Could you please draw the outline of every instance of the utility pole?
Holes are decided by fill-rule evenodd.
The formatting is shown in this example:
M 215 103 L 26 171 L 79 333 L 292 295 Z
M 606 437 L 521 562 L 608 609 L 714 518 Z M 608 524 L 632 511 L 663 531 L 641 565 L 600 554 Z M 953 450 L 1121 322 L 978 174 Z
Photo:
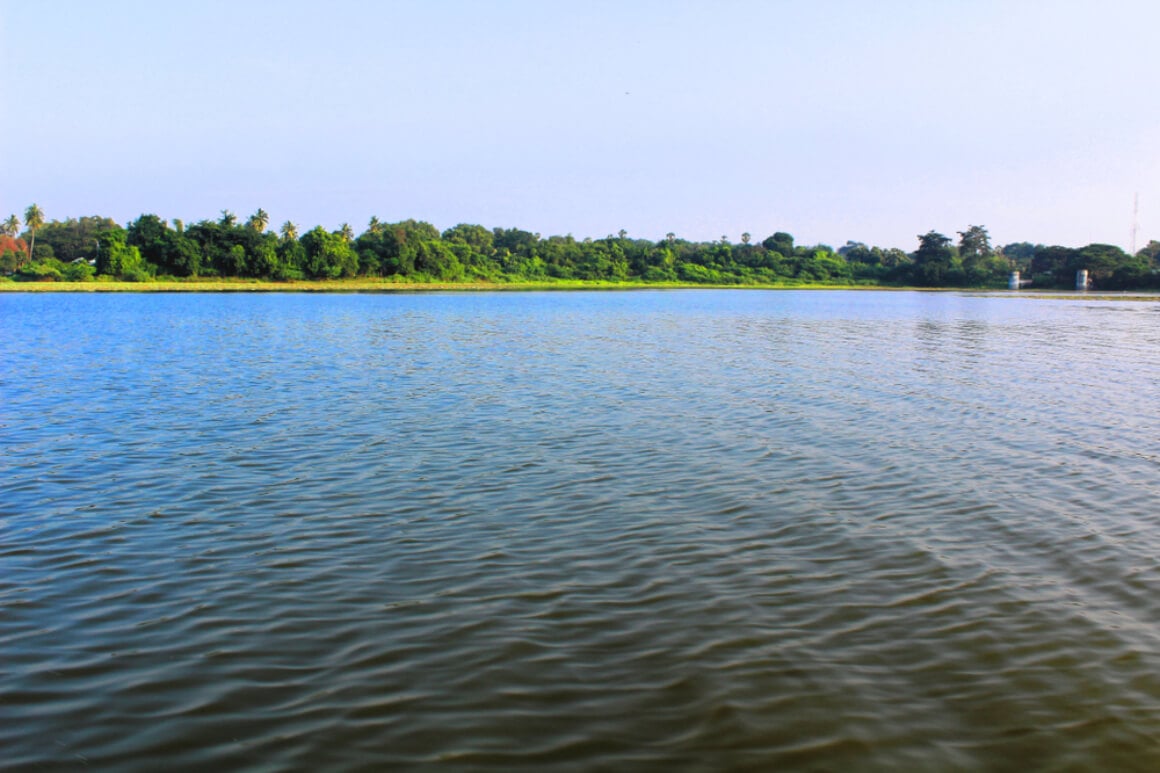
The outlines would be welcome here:
M 1139 197 L 1138 192 L 1134 194 L 1133 217 L 1131 232 L 1131 255 L 1135 256 L 1137 252 L 1138 220 L 1138 211 Z

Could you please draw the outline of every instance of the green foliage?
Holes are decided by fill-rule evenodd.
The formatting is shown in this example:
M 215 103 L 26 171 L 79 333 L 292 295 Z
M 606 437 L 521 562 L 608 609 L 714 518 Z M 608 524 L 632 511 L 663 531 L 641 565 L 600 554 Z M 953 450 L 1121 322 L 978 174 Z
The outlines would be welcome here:
M 65 265 L 62 271 L 65 281 L 76 282 L 84 282 L 91 281 L 95 273 L 95 269 L 87 261 L 79 260 Z
M 29 232 L 31 239 L 29 243 L 30 249 L 30 256 L 35 254 L 35 243 L 38 230 L 44 225 L 44 214 L 37 204 L 33 203 L 26 209 L 24 219 Z
M 30 262 L 19 269 L 15 274 L 15 278 L 20 281 L 60 281 L 79 282 L 90 281 L 95 273 L 94 268 L 82 259 L 71 263 L 65 263 L 55 258 L 50 257 L 43 260 Z
M 846 280 L 852 278 L 852 271 L 848 263 L 839 256 L 825 249 L 814 249 L 805 259 L 799 262 L 797 278 L 818 281 Z
M 490 257 L 494 251 L 494 234 L 482 225 L 460 224 L 443 232 L 442 239 L 450 243 L 460 243 L 469 247 L 472 253 L 485 257 Z
M 352 245 L 340 232 L 328 233 L 321 226 L 317 226 L 302 237 L 301 242 L 304 252 L 304 274 L 311 278 L 324 278 L 335 279 L 343 277 L 351 277 L 357 275 L 359 264 L 358 256 Z
M 465 273 L 463 267 L 453 250 L 443 242 L 432 240 L 418 242 L 416 249 L 415 268 L 420 273 L 431 278 L 446 281 L 453 281 L 462 280 Z
M 296 238 L 292 240 L 284 238 L 276 245 L 275 252 L 277 261 L 270 278 L 281 280 L 299 279 L 305 276 L 303 268 L 305 264 L 306 254 L 302 245 Z
M 1032 262 L 1038 248 L 1037 246 L 1029 242 L 1019 242 L 1006 245 L 999 250 L 1005 258 L 1012 262 L 1015 268 L 1021 271 L 1030 271 Z
M 961 284 L 963 277 L 961 267 L 951 246 L 951 240 L 943 234 L 934 231 L 930 231 L 923 235 L 919 236 L 920 246 L 913 255 L 913 264 L 909 273 L 910 281 L 917 285 L 934 287 Z
M 360 274 L 388 276 L 399 274 L 408 274 L 414 271 L 413 257 L 408 258 L 409 262 L 404 264 L 402 260 L 398 236 L 392 227 L 379 227 L 376 220 L 374 227 L 355 239 L 355 248 L 359 257 Z
M 264 233 L 269 222 L 269 215 L 263 209 L 259 208 L 255 213 L 248 218 L 246 225 L 250 229 L 260 233 Z
M 1087 270 L 1094 289 L 1122 290 L 1160 287 L 1160 278 L 1157 274 L 1155 264 L 1144 250 L 1132 256 L 1116 246 L 1104 244 L 1091 244 L 1079 249 L 1060 246 L 1036 245 L 1030 263 L 1030 269 L 1036 285 L 1069 289 L 1074 287 L 1076 271 Z
M 127 281 L 141 281 L 149 276 L 148 268 L 138 246 L 127 245 L 127 230 L 118 227 L 98 233 L 99 250 L 96 269 L 98 273 L 120 278 Z
M 124 270 L 120 277 L 122 281 L 131 282 L 146 282 L 151 280 L 152 276 L 143 264 L 135 265 Z
M 765 249 L 770 251 L 774 251 L 784 256 L 794 254 L 794 239 L 790 234 L 782 232 L 778 232 L 763 240 L 762 244 Z
M 55 257 L 67 263 L 79 258 L 92 259 L 96 257 L 96 247 L 97 233 L 117 227 L 112 219 L 95 216 L 77 218 L 70 218 L 64 221 L 52 221 L 44 224 L 37 233 L 37 243 L 51 246 Z
M 989 235 L 985 227 L 972 225 L 965 231 L 959 233 L 958 257 L 967 284 L 978 286 L 1003 282 L 1011 267 L 1009 262 L 1000 255 L 996 254 L 991 245 Z
M 1038 286 L 1045 286 L 1074 287 L 1074 281 L 1075 267 L 1078 262 L 1078 250 L 1060 246 L 1047 246 L 1037 245 L 1034 250 L 1029 267 L 1034 283 Z
M 3 249 L 0 253 L 0 275 L 7 275 L 16 271 L 21 264 L 26 254 L 24 250 L 17 251 L 12 249 Z
M 227 264 L 227 274 L 235 276 L 248 276 L 249 274 L 246 250 L 241 244 L 234 244 L 229 250 Z
M 721 283 L 722 277 L 719 272 L 696 263 L 683 263 L 679 265 L 678 273 L 679 279 L 686 282 L 707 283 Z
M 1072 286 L 1076 269 L 1087 268 L 1098 288 L 1117 289 L 1160 286 L 1156 265 L 1160 243 L 1154 241 L 1133 257 L 1110 245 L 1090 245 L 1081 249 L 1015 243 L 996 251 L 984 226 L 971 226 L 959 233 L 958 245 L 935 230 L 921 236 L 915 253 L 850 241 L 837 251 L 824 244 L 795 246 L 793 235 L 780 231 L 757 243 L 745 232 L 736 244 L 726 237 L 710 242 L 690 242 L 670 233 L 661 240 L 630 239 L 624 230 L 604 238 L 576 240 L 572 235 L 546 237 L 518 228 L 491 228 L 463 222 L 441 232 L 430 223 L 409 219 L 390 224 L 372 217 L 365 231 L 356 236 L 348 224 L 331 233 L 318 226 L 300 236 L 294 223 L 284 222 L 278 234 L 267 231 L 270 215 L 259 209 L 242 224 L 226 209 L 219 219 L 188 226 L 145 213 L 122 229 L 109 219 L 94 217 L 40 224 L 36 245 L 0 234 L 0 275 L 19 271 L 22 279 L 92 278 L 88 258 L 97 257 L 98 282 L 118 278 L 145 282 L 159 273 L 171 277 L 232 277 L 282 280 L 346 278 L 360 276 L 419 281 L 517 281 L 688 282 L 701 284 L 810 283 L 901 283 L 928 286 L 994 286 L 1004 282 L 1011 268 L 1027 271 L 1039 286 Z M 28 260 L 29 246 L 37 260 Z
M 1093 281 L 1097 284 L 1104 283 L 1115 274 L 1117 270 L 1123 267 L 1130 261 L 1130 257 L 1120 248 L 1112 245 L 1102 244 L 1090 244 L 1079 251 L 1077 268 L 1088 270 Z
M 44 261 L 36 261 L 26 264 L 16 272 L 16 278 L 21 281 L 63 281 L 62 263 L 54 258 L 50 258 Z
M 196 276 L 201 266 L 202 255 L 197 243 L 184 235 L 183 229 L 171 230 L 166 222 L 155 215 L 142 215 L 128 226 L 126 243 L 139 249 L 146 262 L 157 267 L 160 272 L 178 277 Z

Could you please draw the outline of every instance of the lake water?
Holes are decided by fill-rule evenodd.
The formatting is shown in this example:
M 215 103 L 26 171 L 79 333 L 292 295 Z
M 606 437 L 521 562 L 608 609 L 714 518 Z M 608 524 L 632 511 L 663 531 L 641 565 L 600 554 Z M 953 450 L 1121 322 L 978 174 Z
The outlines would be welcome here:
M 0 767 L 122 770 L 784 770 L 1160 770 L 1160 303 L 897 292 L 636 291 L 555 293 L 324 295 L 0 294 Z

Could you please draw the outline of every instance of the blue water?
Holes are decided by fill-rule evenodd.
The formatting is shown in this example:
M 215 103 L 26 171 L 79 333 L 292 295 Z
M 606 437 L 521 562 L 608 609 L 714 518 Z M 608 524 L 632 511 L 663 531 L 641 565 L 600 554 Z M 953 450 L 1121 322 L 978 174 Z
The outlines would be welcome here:
M 23 769 L 513 770 L 958 770 L 1160 770 L 1160 303 L 937 293 L 742 291 L 329 295 L 0 294 L 0 768 Z

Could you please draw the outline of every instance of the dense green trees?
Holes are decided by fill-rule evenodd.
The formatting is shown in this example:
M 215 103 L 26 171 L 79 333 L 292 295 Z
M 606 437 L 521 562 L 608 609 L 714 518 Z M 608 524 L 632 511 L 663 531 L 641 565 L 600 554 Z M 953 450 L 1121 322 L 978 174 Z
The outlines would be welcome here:
M 1160 289 L 1160 266 L 1156 254 L 1160 249 L 1151 250 L 1152 243 L 1132 256 L 1114 245 L 1090 244 L 1082 248 L 1038 245 L 1023 242 L 1005 246 L 1002 252 L 1016 267 L 1030 275 L 1035 287 L 1070 289 L 1075 286 L 1076 271 L 1088 270 L 1093 289 L 1109 290 Z
M 958 242 L 934 230 L 920 236 L 914 253 L 852 241 L 836 251 L 827 245 L 797 245 L 790 234 L 779 231 L 759 241 L 746 231 L 735 244 L 726 236 L 711 242 L 688 242 L 670 232 L 660 241 L 630 238 L 624 229 L 600 239 L 549 236 L 519 229 L 460 223 L 441 232 L 432 224 L 411 219 L 390 223 L 373 216 L 360 235 L 346 223 L 333 232 L 318 226 L 301 234 L 293 222 L 285 221 L 277 233 L 269 231 L 270 215 L 260 208 L 242 223 L 230 210 L 186 227 L 179 219 L 168 222 L 154 214 L 143 214 L 123 228 L 108 218 L 89 217 L 44 223 L 42 213 L 32 218 L 22 240 L 15 238 L 19 225 L 14 216 L 0 224 L 7 251 L 0 253 L 0 273 L 28 279 L 84 279 L 93 273 L 114 278 L 142 281 L 151 277 L 237 277 L 279 280 L 396 277 L 412 281 L 515 281 L 560 279 L 728 284 L 831 283 L 883 283 L 924 286 L 1004 287 L 1009 270 L 1018 269 L 1040 287 L 1072 287 L 1076 270 L 1087 269 L 1097 289 L 1119 289 L 1160 286 L 1160 242 L 1152 242 L 1133 257 L 1114 246 L 1094 244 L 1080 249 L 1017 243 L 995 248 L 984 225 L 972 225 L 959 232 Z
M 932 230 L 919 237 L 919 246 L 913 256 L 913 264 L 909 273 L 911 279 L 916 285 L 933 287 L 961 283 L 961 264 L 956 264 L 956 256 L 949 237 Z
M 155 267 L 158 273 L 180 277 L 197 276 L 201 268 L 202 252 L 194 241 L 185 235 L 184 230 L 170 229 L 167 223 L 155 215 L 142 215 L 127 228 L 127 244 L 138 248 L 144 260 Z
M 990 242 L 990 237 L 984 226 L 972 225 L 965 231 L 959 232 L 958 257 L 962 268 L 964 282 L 968 285 L 980 285 L 1006 275 L 1011 269 L 1009 260 L 995 252 Z
M 103 231 L 118 227 L 112 219 L 96 216 L 69 218 L 63 221 L 51 221 L 42 225 L 38 233 L 38 242 L 52 246 L 54 257 L 66 263 L 80 259 L 93 260 L 96 256 L 97 235 Z
M 359 259 L 351 243 L 342 231 L 328 233 L 321 226 L 317 226 L 302 236 L 300 241 L 304 251 L 304 261 L 303 268 L 306 276 L 316 279 L 333 279 L 357 276 L 359 268 Z
M 0 274 L 10 274 L 15 272 L 27 258 L 28 244 L 6 232 L 0 235 Z

